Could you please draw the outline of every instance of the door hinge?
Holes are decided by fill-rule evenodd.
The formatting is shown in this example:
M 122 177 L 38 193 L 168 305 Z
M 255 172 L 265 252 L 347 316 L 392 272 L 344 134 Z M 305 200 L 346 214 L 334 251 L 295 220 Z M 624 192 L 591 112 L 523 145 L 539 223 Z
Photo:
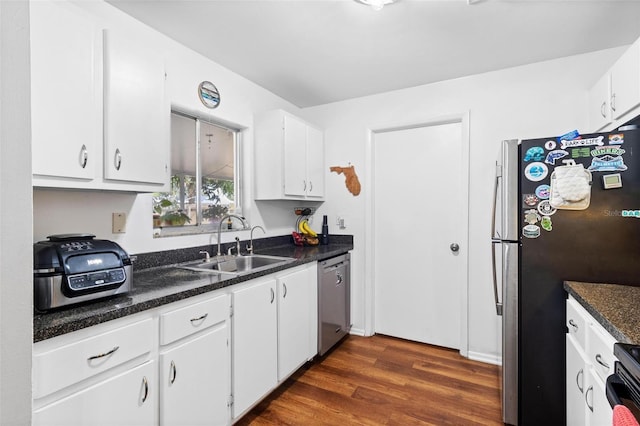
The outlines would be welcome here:
M 228 403 L 227 405 L 228 407 L 232 407 L 234 402 L 234 399 L 233 394 L 230 394 L 228 399 Z
M 229 317 L 233 317 L 233 306 L 230 306 L 230 310 Z
M 502 166 L 498 164 L 496 164 L 496 177 L 502 177 Z

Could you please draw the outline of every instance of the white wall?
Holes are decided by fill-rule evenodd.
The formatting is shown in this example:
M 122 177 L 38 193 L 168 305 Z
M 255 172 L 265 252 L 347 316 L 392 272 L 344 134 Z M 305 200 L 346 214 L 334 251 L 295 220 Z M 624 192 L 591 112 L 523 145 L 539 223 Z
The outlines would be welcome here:
M 172 105 L 245 130 L 242 134 L 244 181 L 243 212 L 253 225 L 264 225 L 270 235 L 280 235 L 292 231 L 295 220 L 292 209 L 283 210 L 281 206 L 262 202 L 260 208 L 252 201 L 253 160 L 252 145 L 252 126 L 254 113 L 279 108 L 287 110 L 295 114 L 299 112 L 298 108 L 253 83 L 173 41 L 142 24 L 108 4 L 98 1 L 75 1 L 76 6 L 92 14 L 102 28 L 126 30 L 145 39 L 164 50 L 167 60 L 168 90 Z M 45 189 L 35 189 L 34 194 L 34 230 L 33 241 L 43 240 L 48 235 L 59 233 L 90 232 L 100 237 L 117 241 L 130 253 L 141 253 L 216 243 L 216 236 L 211 234 L 153 239 L 152 226 L 152 203 L 150 194 L 137 195 L 128 193 Z M 201 103 L 197 95 L 198 84 L 205 79 L 215 83 L 221 94 L 221 102 L 219 107 L 213 110 L 206 109 Z M 126 212 L 128 217 L 126 234 L 111 234 L 111 216 L 112 212 Z M 236 234 L 223 236 L 223 241 L 231 241 Z M 239 237 L 248 239 L 248 232 L 241 232 Z
M 31 420 L 31 367 L 32 345 L 32 283 L 33 277 L 31 231 L 32 204 L 31 197 L 31 158 L 29 52 L 29 36 L 28 3 L 24 1 L 0 2 L 0 425 L 29 425 Z
M 370 333 L 372 329 L 371 312 L 364 302 L 366 294 L 372 292 L 370 271 L 373 267 L 365 264 L 365 251 L 370 249 L 365 226 L 366 200 L 370 190 L 366 185 L 369 171 L 366 157 L 368 130 L 422 122 L 438 116 L 470 112 L 469 282 L 469 356 L 477 358 L 497 361 L 500 354 L 499 319 L 496 315 L 493 300 L 490 248 L 490 220 L 495 163 L 500 141 L 504 139 L 542 137 L 562 134 L 574 129 L 587 133 L 587 90 L 622 52 L 623 48 L 604 51 L 509 69 L 403 90 L 305 109 L 303 114 L 321 125 L 325 130 L 327 166 L 354 164 L 363 184 L 361 196 L 355 198 L 345 190 L 343 177 L 332 173 L 327 179 L 327 201 L 318 212 L 333 219 L 337 216 L 346 217 L 348 226 L 342 233 L 354 234 L 356 248 L 352 255 L 352 319 L 356 329 Z M 419 249 L 420 244 L 428 244 L 428 224 L 407 224 L 407 249 Z M 436 201 L 428 198 L 430 182 L 415 183 L 417 196 L 425 198 L 425 208 L 437 208 L 447 215 L 446 206 L 438 206 Z M 402 220 L 402 199 L 397 202 L 399 220 Z M 388 167 L 403 167 L 400 163 Z M 426 168 L 431 159 L 425 159 Z M 338 231 L 334 225 L 331 231 Z

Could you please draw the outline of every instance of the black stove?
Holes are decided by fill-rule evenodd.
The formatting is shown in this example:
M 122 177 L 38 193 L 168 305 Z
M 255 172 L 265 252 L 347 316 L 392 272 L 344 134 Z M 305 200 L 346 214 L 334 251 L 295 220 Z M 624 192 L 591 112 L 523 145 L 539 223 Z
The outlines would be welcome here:
M 639 420 L 640 418 L 640 345 L 617 343 L 614 346 L 614 355 L 619 359 L 615 363 L 615 373 L 608 377 L 606 387 L 606 392 L 607 398 L 611 406 L 620 405 L 626 405 Z

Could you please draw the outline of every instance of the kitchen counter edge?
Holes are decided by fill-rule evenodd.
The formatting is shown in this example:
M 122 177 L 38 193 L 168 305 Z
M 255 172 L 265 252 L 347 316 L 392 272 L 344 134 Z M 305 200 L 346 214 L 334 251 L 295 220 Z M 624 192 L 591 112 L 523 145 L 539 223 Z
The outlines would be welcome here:
M 605 283 L 593 283 L 570 281 L 564 281 L 564 289 L 578 301 L 614 338 L 623 343 L 640 344 L 640 287 Z
M 256 273 L 245 275 L 203 285 L 201 282 L 185 283 L 173 288 L 165 287 L 161 284 L 156 285 L 144 280 L 136 284 L 136 276 L 151 273 L 162 274 L 163 270 L 168 271 L 167 266 L 145 270 L 138 272 L 134 271 L 134 290 L 128 294 L 121 296 L 44 313 L 35 313 L 33 321 L 33 339 L 34 343 L 116 319 L 121 318 L 201 294 L 207 293 L 311 262 L 320 261 L 343 254 L 353 250 L 353 243 L 350 244 L 331 244 L 327 246 L 305 247 L 288 246 L 272 247 L 255 253 L 260 254 L 282 256 L 296 258 L 292 262 Z

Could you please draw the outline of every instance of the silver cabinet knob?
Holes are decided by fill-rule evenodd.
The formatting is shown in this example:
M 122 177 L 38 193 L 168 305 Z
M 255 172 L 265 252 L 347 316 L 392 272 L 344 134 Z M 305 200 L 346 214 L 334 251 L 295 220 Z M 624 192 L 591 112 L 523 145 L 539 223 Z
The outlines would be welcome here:
M 458 252 L 459 250 L 459 245 L 456 243 L 452 243 L 450 246 L 450 250 L 453 252 Z

